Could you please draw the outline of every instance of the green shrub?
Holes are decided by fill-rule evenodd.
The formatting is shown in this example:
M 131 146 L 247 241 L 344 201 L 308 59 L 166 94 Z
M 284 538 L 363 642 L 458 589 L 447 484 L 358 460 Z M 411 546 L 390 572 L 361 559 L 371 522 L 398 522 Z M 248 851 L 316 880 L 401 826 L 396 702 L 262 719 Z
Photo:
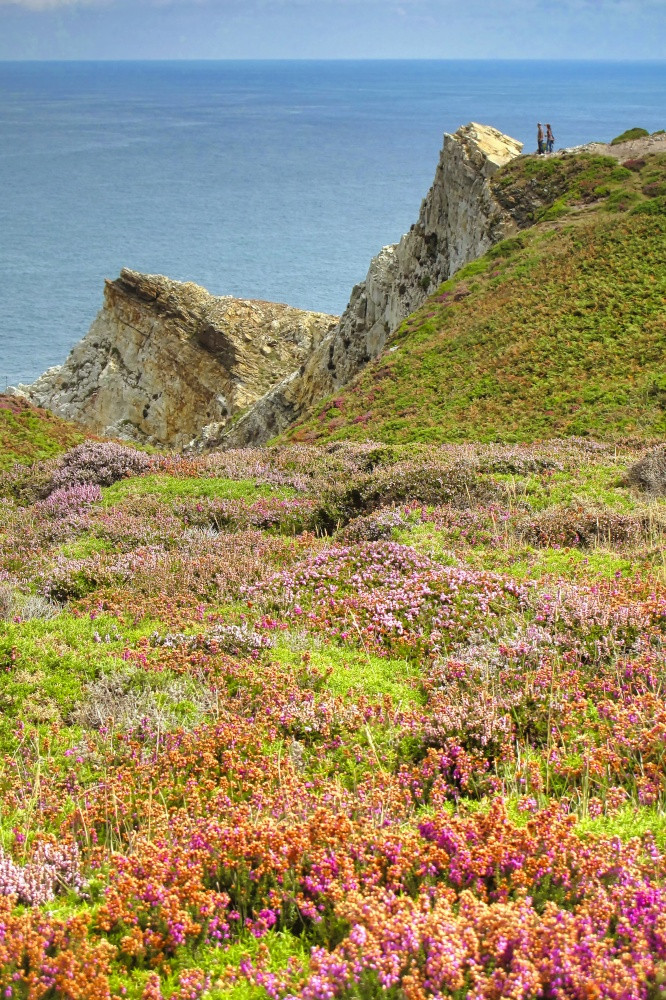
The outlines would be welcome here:
M 629 169 L 625 166 L 620 166 L 611 171 L 610 178 L 613 181 L 617 182 L 625 180 L 631 176 L 631 169 Z
M 635 192 L 619 189 L 612 192 L 603 206 L 609 211 L 622 212 L 627 210 L 637 201 L 639 196 Z
M 524 236 L 520 236 L 513 237 L 503 240 L 498 243 L 488 252 L 487 257 L 494 259 L 507 257 L 525 247 L 525 241 Z
M 661 215 L 666 214 L 666 196 L 663 196 L 647 200 L 638 205 L 632 210 L 632 214 L 651 215 Z
M 645 129 L 640 127 L 634 127 L 613 138 L 610 143 L 611 146 L 619 144 L 628 141 L 649 136 L 650 133 Z
M 524 172 L 526 176 L 534 176 L 540 179 L 551 176 L 562 171 L 562 165 L 560 161 L 556 159 L 543 159 L 531 158 L 525 162 Z
M 469 263 L 462 268 L 456 275 L 456 279 L 468 278 L 478 274 L 484 273 L 487 269 L 488 263 L 486 259 L 480 258 Z
M 569 213 L 569 209 L 563 199 L 558 199 L 550 206 L 538 214 L 538 221 L 553 221 Z

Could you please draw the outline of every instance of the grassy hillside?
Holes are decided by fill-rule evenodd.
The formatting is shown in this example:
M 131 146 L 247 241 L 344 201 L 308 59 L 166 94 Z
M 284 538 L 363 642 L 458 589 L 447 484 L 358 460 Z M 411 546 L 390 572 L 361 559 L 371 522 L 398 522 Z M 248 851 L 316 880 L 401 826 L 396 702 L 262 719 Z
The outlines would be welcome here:
M 51 457 L 61 453 L 84 440 L 85 435 L 80 429 L 45 410 L 34 407 L 18 397 L 0 395 L 0 468 L 7 468 L 16 462 L 25 464 Z
M 589 434 L 606 438 L 662 436 L 666 431 L 666 312 L 666 154 L 659 154 L 621 166 L 611 158 L 583 155 L 566 158 L 520 157 L 495 177 L 498 195 L 529 228 L 500 244 L 437 289 L 424 305 L 401 325 L 382 354 L 355 381 L 288 432 L 289 439 L 314 442 L 370 438 L 387 442 L 480 440 L 527 441 L 544 437 Z

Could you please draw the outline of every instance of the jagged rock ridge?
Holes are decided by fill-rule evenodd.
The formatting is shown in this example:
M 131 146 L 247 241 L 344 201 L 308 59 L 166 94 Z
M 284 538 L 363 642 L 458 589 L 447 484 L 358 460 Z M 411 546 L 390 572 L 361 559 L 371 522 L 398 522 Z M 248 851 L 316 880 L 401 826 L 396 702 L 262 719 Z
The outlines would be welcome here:
M 499 203 L 489 182 L 499 168 L 521 153 L 522 144 L 491 127 L 471 122 L 452 135 L 446 134 L 432 186 L 423 202 L 418 221 L 396 245 L 384 247 L 371 263 L 366 279 L 353 289 L 350 300 L 336 328 L 319 344 L 301 369 L 292 373 L 250 408 L 232 427 L 220 427 L 217 436 L 211 426 L 207 439 L 196 443 L 229 446 L 262 443 L 281 431 L 315 403 L 345 384 L 372 358 L 382 350 L 390 333 L 426 299 L 428 292 L 518 228 L 510 210 Z
M 118 279 L 105 283 L 104 305 L 88 332 L 63 365 L 50 369 L 33 384 L 19 386 L 15 392 L 67 419 L 75 420 L 94 432 L 160 446 L 183 448 L 211 422 L 218 434 L 235 415 L 265 394 L 272 385 L 299 366 L 335 325 L 337 317 L 295 309 L 282 304 L 213 296 L 199 286 L 123 269 Z

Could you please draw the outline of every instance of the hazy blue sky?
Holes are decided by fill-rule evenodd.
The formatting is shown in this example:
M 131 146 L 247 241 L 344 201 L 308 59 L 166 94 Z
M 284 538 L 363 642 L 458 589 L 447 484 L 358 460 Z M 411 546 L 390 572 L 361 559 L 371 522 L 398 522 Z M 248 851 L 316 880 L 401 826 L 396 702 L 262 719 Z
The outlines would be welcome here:
M 495 58 L 665 59 L 666 55 L 666 0 L 0 0 L 0 59 L 49 58 Z

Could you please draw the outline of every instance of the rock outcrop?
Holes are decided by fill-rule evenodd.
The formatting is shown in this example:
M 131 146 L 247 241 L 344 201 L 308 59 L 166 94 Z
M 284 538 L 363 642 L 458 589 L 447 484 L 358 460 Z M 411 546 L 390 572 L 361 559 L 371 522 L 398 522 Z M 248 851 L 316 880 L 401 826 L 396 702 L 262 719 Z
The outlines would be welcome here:
M 490 181 L 496 172 L 521 152 L 521 144 L 491 127 L 470 123 L 451 135 L 446 133 L 434 181 L 421 207 L 419 219 L 397 244 L 383 248 L 371 263 L 366 279 L 354 288 L 342 318 L 307 312 L 279 304 L 212 296 L 199 286 L 124 269 L 117 280 L 106 282 L 104 305 L 89 331 L 62 366 L 47 370 L 35 383 L 8 390 L 98 433 L 174 449 L 224 447 L 264 443 L 345 383 L 384 348 L 388 337 L 436 286 L 519 227 L 520 221 L 509 203 L 501 204 Z
M 285 305 L 259 301 L 213 296 L 197 285 L 123 269 L 118 279 L 106 282 L 104 304 L 90 330 L 62 366 L 51 368 L 31 385 L 22 385 L 13 391 L 67 419 L 74 420 L 97 433 L 170 448 L 182 448 L 211 425 L 218 436 L 237 413 L 260 398 L 277 382 L 302 364 L 335 325 L 338 317 L 298 310 Z
M 446 134 L 432 187 L 423 201 L 418 221 L 396 245 L 384 247 L 371 263 L 366 279 L 352 290 L 350 301 L 335 329 L 317 346 L 309 359 L 245 412 L 231 427 L 220 427 L 217 435 L 211 426 L 207 438 L 198 440 L 197 445 L 215 444 L 227 447 L 262 443 L 281 431 L 318 401 L 349 381 L 372 358 L 380 353 L 390 333 L 425 300 L 429 292 L 467 263 L 486 252 L 495 243 L 518 229 L 510 211 L 497 202 L 490 181 L 499 168 L 521 153 L 522 144 L 490 127 L 471 122 L 452 135 Z

